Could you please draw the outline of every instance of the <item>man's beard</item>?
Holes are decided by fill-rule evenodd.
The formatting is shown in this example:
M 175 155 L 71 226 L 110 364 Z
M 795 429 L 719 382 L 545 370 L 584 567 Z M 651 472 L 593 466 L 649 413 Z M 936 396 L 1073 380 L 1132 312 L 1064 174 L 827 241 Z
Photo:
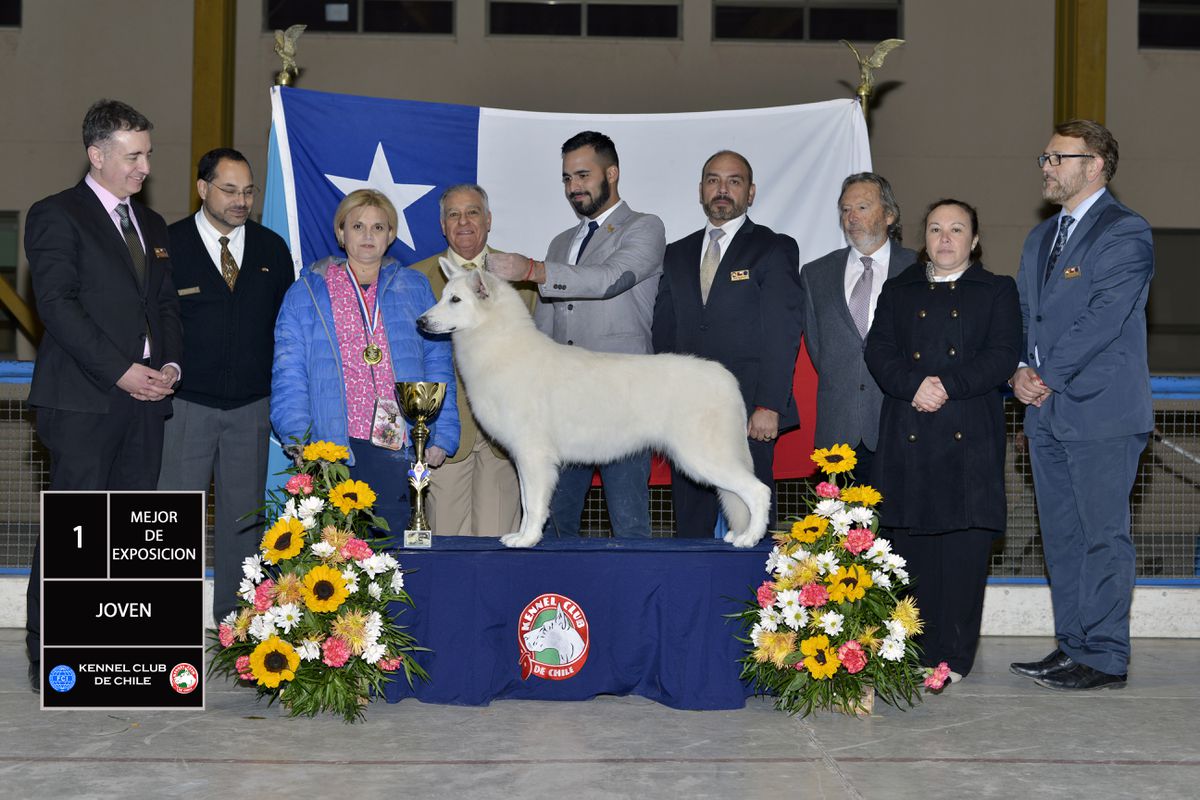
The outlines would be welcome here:
M 575 198 L 571 198 L 571 203 L 577 213 L 585 217 L 591 217 L 606 205 L 611 197 L 611 185 L 606 176 L 605 176 L 602 181 L 598 196 L 593 200 L 589 201 L 582 197 Z

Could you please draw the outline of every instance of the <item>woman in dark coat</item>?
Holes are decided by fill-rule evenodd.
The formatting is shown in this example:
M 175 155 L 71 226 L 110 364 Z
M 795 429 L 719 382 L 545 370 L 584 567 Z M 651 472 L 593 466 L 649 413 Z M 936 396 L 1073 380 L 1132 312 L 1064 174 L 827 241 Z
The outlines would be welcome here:
M 1011 277 L 995 275 L 982 268 L 976 209 L 963 202 L 950 199 L 935 202 L 925 215 L 925 247 L 916 263 L 884 285 L 866 344 L 865 361 L 883 392 L 879 443 L 871 481 L 882 493 L 881 522 L 897 553 L 906 558 L 925 629 L 919 641 L 926 667 L 947 661 L 953 682 L 971 670 L 978 641 L 991 542 L 1007 527 L 1004 476 L 1006 441 L 1002 388 L 1019 363 L 1021 322 L 1016 284 Z

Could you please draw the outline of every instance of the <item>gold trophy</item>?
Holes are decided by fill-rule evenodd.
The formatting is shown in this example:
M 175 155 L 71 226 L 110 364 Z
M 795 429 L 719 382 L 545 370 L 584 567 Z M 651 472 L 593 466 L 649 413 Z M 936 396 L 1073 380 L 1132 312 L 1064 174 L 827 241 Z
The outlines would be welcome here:
M 430 471 L 425 459 L 425 448 L 429 433 L 426 422 L 440 410 L 445 396 L 446 384 L 434 382 L 396 382 L 396 393 L 402 413 L 412 424 L 412 436 L 415 460 L 408 474 L 415 495 L 413 511 L 408 527 L 404 533 L 404 546 L 409 548 L 418 547 L 430 548 L 432 533 L 424 512 L 424 493 L 429 483 Z

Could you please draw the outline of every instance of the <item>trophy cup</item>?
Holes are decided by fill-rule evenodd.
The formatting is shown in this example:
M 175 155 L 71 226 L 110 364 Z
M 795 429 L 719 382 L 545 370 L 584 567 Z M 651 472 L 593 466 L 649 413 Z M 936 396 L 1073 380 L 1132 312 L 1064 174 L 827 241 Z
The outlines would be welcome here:
M 415 497 L 412 516 L 404 533 L 404 546 L 410 548 L 419 547 L 430 548 L 432 535 L 424 510 L 424 494 L 429 482 L 429 468 L 425 460 L 425 448 L 429 433 L 426 422 L 440 410 L 445 396 L 446 384 L 434 382 L 396 382 L 396 392 L 400 408 L 405 417 L 412 423 L 412 432 L 415 460 L 408 473 Z

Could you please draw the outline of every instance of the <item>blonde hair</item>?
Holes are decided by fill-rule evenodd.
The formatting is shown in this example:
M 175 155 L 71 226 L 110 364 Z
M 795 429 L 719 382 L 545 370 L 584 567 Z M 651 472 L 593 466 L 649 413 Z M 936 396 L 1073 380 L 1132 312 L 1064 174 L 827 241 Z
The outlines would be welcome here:
M 355 210 L 368 207 L 373 207 L 382 210 L 387 218 L 390 232 L 394 234 L 398 226 L 398 217 L 395 207 L 383 193 L 372 189 L 361 189 L 352 192 L 344 197 L 336 209 L 333 224 L 335 235 L 340 246 L 344 246 L 343 230 L 347 217 Z

